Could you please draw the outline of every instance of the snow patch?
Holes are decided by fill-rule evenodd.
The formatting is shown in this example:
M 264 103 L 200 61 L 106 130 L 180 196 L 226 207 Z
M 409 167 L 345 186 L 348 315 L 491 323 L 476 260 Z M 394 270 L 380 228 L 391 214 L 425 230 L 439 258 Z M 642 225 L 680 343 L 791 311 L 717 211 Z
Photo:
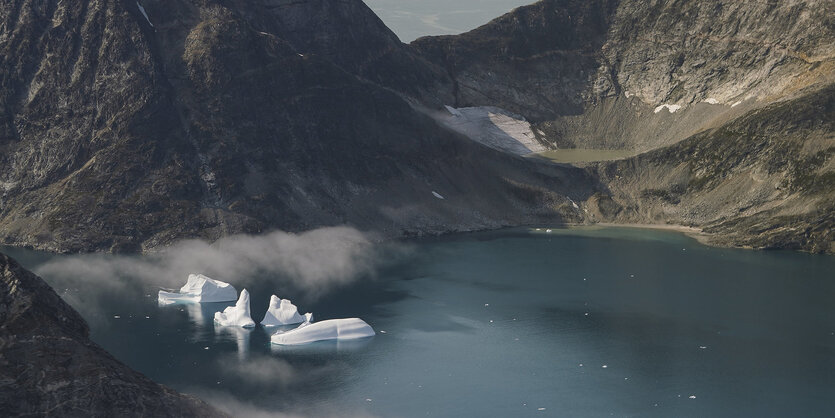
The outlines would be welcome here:
M 530 123 L 521 116 L 497 107 L 476 107 L 454 108 L 450 106 L 445 106 L 448 113 L 440 113 L 433 115 L 442 123 L 453 130 L 462 134 L 475 141 L 504 152 L 520 155 L 524 155 L 548 150 L 538 141 Z
M 272 294 L 269 307 L 261 324 L 265 326 L 275 326 L 296 324 L 305 322 L 305 317 L 299 314 L 296 306 L 288 299 L 282 299 L 275 295 Z M 311 321 L 312 319 L 312 314 L 309 314 Z
M 137 6 L 139 10 L 145 18 L 148 23 L 151 27 L 155 27 L 154 26 L 151 22 L 147 13 L 144 7 L 138 2 L 136 2 Z
M 737 106 L 741 104 L 743 102 L 741 101 L 738 101 L 734 102 L 731 106 L 732 108 Z
M 214 318 L 214 322 L 222 326 L 237 326 L 247 328 L 255 327 L 255 322 L 251 319 L 250 312 L 250 298 L 247 290 L 243 289 L 235 305 L 228 307 L 222 312 L 216 312 Z
M 228 283 L 212 279 L 201 274 L 190 274 L 186 284 L 180 289 L 179 293 L 166 292 L 161 290 L 158 294 L 158 301 L 162 304 L 167 304 L 179 302 L 193 303 L 208 302 L 227 302 L 237 300 L 237 290 Z
M 709 104 L 714 105 L 719 104 L 719 102 L 717 99 L 713 98 L 709 98 L 704 101 L 705 102 Z
M 658 113 L 662 111 L 662 110 L 666 108 L 669 112 L 670 113 L 674 113 L 682 108 L 683 107 L 679 105 L 675 105 L 663 104 L 654 109 L 654 113 Z
M 344 319 L 332 319 L 314 323 L 306 322 L 302 324 L 297 328 L 287 331 L 280 331 L 271 336 L 271 343 L 281 345 L 297 345 L 306 344 L 318 341 L 333 340 L 347 340 L 373 337 L 375 334 L 374 330 L 364 321 L 358 318 L 348 318 Z

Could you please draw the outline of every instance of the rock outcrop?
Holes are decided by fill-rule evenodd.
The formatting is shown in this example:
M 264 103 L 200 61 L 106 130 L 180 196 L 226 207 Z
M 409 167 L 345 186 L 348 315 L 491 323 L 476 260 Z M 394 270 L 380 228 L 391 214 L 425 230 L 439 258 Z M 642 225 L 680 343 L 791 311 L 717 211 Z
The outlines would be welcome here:
M 789 248 L 833 253 L 831 182 L 835 171 L 832 101 L 835 71 L 835 5 L 830 1 L 804 0 L 778 2 L 676 1 L 592 1 L 544 0 L 516 10 L 463 35 L 421 38 L 411 44 L 429 59 L 446 68 L 453 79 L 456 106 L 496 106 L 521 114 L 534 123 L 532 129 L 545 147 L 631 150 L 640 156 L 617 162 L 593 164 L 589 169 L 599 181 L 599 192 L 586 202 L 587 222 L 674 223 L 704 228 L 713 243 L 761 248 Z
M 350 224 L 390 236 L 488 228 L 532 222 L 578 221 L 582 218 L 568 203 L 567 194 L 577 201 L 594 182 L 583 170 L 527 163 L 471 142 L 441 126 L 416 108 L 444 101 L 446 74 L 398 41 L 359 0 L 332 2 L 311 1 L 193 2 L 184 0 L 131 2 L 86 0 L 78 6 L 52 0 L 36 4 L 21 0 L 0 8 L 0 223 L 0 241 L 55 251 L 141 251 L 191 236 L 212 240 L 231 233 L 255 233 L 276 229 L 298 231 L 325 225 Z M 445 201 L 434 198 L 433 190 L 445 196 Z
M 392 237 L 527 224 L 607 221 L 622 222 L 684 223 L 713 231 L 716 243 L 826 251 L 831 247 L 799 228 L 829 214 L 824 193 L 781 188 L 783 180 L 801 178 L 782 169 L 753 174 L 756 183 L 732 180 L 762 164 L 752 152 L 800 145 L 786 166 L 825 180 L 832 176 L 832 134 L 825 105 L 791 115 L 792 126 L 759 117 L 805 101 L 820 103 L 835 82 L 835 6 L 827 0 L 749 1 L 546 0 L 520 8 L 464 35 L 421 38 L 405 46 L 360 0 L 262 0 L 227 2 L 213 0 L 84 1 L 80 2 L 9 0 L 0 9 L 0 243 L 58 251 L 142 251 L 191 237 L 213 240 L 232 233 L 257 233 L 275 229 L 295 231 L 344 223 Z M 473 141 L 443 123 L 444 104 L 454 108 L 482 106 L 513 117 L 513 126 L 524 126 L 524 148 L 490 142 L 513 137 L 496 132 L 481 139 L 495 150 Z M 499 151 L 544 148 L 618 149 L 647 154 L 620 163 L 575 167 L 522 158 Z M 686 185 L 699 178 L 725 178 L 721 192 Z M 701 157 L 720 152 L 734 165 L 701 163 Z M 669 169 L 696 168 L 671 184 Z M 733 147 L 715 139 L 730 131 Z M 765 228 L 773 232 L 767 240 L 757 238 Z
M 143 416 L 168 417 L 214 417 L 225 416 L 197 399 L 183 395 L 156 383 L 118 361 L 89 339 L 89 329 L 85 321 L 40 278 L 25 269 L 6 255 L 0 253 L 0 410 L 6 416 L 73 416 L 84 417 Z

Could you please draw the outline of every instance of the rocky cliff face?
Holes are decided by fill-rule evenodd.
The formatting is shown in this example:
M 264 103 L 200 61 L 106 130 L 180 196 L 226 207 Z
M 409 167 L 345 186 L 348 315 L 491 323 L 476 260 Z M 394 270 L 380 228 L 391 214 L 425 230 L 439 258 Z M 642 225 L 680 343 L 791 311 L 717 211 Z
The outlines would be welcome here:
M 89 339 L 89 330 L 85 321 L 50 288 L 43 280 L 26 270 L 6 255 L 0 253 L 0 408 L 5 416 L 57 416 L 102 417 L 125 416 L 207 417 L 224 416 L 197 399 L 182 395 L 155 383 L 116 360 Z
M 317 226 L 349 223 L 390 235 L 484 228 L 530 222 L 581 219 L 564 195 L 581 198 L 594 182 L 580 169 L 530 165 L 480 146 L 442 128 L 411 105 L 441 103 L 450 83 L 444 72 L 398 41 L 359 0 L 336 2 L 241 1 L 142 1 L 85 1 L 78 7 L 61 2 L 11 1 L 0 10 L 0 103 L 2 107 L 0 229 L 4 243 L 62 251 L 136 251 L 170 243 L 183 236 L 215 239 L 225 234 L 275 229 L 301 230 Z
M 718 126 L 754 107 L 786 98 L 809 86 L 819 88 L 835 81 L 834 7 L 831 2 L 815 0 L 776 2 L 682 1 L 590 1 L 546 0 L 518 9 L 468 33 L 455 36 L 421 38 L 412 44 L 449 71 L 455 82 L 456 104 L 463 106 L 500 106 L 540 123 L 543 140 L 561 147 L 610 148 L 631 148 L 644 151 L 681 140 L 706 128 Z M 656 112 L 660 105 L 674 106 Z M 674 116 L 669 109 L 680 108 Z
M 709 227 L 729 243 L 749 245 L 757 233 L 745 226 L 759 218 L 778 225 L 787 215 L 811 221 L 823 209 L 819 193 L 772 194 L 756 199 L 733 199 L 754 193 L 750 183 L 727 183 L 719 208 L 705 190 L 667 182 L 666 167 L 692 167 L 705 153 L 728 152 L 733 167 L 699 165 L 691 179 L 717 169 L 721 178 L 733 178 L 759 164 L 751 153 L 761 149 L 782 149 L 787 132 L 799 148 L 794 170 L 828 178 L 832 168 L 831 138 L 824 108 L 809 108 L 792 126 L 766 121 L 748 130 L 743 121 L 774 111 L 774 104 L 799 103 L 828 94 L 835 79 L 833 4 L 823 0 L 773 2 L 546 0 L 520 8 L 464 35 L 420 39 L 408 46 L 401 43 L 360 0 L 263 0 L 241 1 L 198 0 L 84 1 L 73 5 L 55 0 L 7 0 L 0 9 L 0 234 L 3 243 L 60 251 L 142 251 L 191 236 L 212 240 L 226 234 L 281 229 L 296 231 L 323 225 L 348 224 L 394 236 L 527 224 L 610 220 L 620 222 L 674 222 Z M 662 165 L 651 165 L 647 156 L 630 160 L 631 172 L 618 164 L 581 168 L 525 159 L 488 149 L 440 125 L 432 116 L 444 106 L 495 106 L 525 117 L 541 146 L 622 149 L 670 158 Z M 777 190 L 792 173 L 778 169 L 761 182 Z M 734 148 L 706 139 L 730 130 L 737 134 Z M 673 189 L 686 198 L 658 204 L 656 190 Z M 766 246 L 796 246 L 789 230 Z M 774 211 L 779 199 L 801 202 L 784 212 Z M 570 201 L 588 201 L 589 214 L 574 208 Z M 829 251 L 827 245 L 806 243 L 798 248 Z M 713 215 L 696 216 L 706 204 Z
M 649 223 L 677 223 L 703 227 L 714 234 L 713 241 L 724 244 L 832 252 L 830 180 L 833 174 L 832 87 L 835 82 L 835 5 L 826 1 L 746 2 L 708 1 L 594 1 L 546 0 L 516 10 L 464 35 L 420 38 L 412 45 L 447 70 L 455 82 L 454 91 L 457 106 L 500 106 L 534 120 L 534 131 L 542 145 L 554 148 L 624 149 L 646 154 L 620 162 L 600 164 L 590 169 L 600 181 L 600 194 L 588 201 L 589 220 Z

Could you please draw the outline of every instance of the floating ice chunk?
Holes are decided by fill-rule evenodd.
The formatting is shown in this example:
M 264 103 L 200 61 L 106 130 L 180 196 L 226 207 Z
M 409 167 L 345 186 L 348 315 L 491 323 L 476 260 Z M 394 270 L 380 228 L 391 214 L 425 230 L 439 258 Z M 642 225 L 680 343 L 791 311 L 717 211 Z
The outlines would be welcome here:
M 437 198 L 442 200 L 445 199 L 443 196 L 438 193 L 434 191 L 432 191 L 433 196 Z
M 285 332 L 280 331 L 271 336 L 271 341 L 274 344 L 285 345 L 298 345 L 305 344 L 317 341 L 332 340 L 348 340 L 369 337 L 373 337 L 375 334 L 374 330 L 365 322 L 358 318 L 347 318 L 345 319 L 332 319 L 314 323 L 306 322 L 302 324 L 297 328 Z
M 662 110 L 666 108 L 669 112 L 670 113 L 674 113 L 678 110 L 683 106 L 677 105 L 662 104 L 654 109 L 654 113 L 658 113 L 662 111 Z
M 714 105 L 719 104 L 719 102 L 717 99 L 713 98 L 709 98 L 704 101 L 705 102 L 709 104 Z
M 696 399 L 696 396 L 695 395 L 691 395 L 690 397 L 689 395 L 689 399 Z
M 187 283 L 181 288 L 179 293 L 159 291 L 158 298 L 159 302 L 165 304 L 179 302 L 224 302 L 235 301 L 237 298 L 237 292 L 235 288 L 228 283 L 212 279 L 201 274 L 190 274 Z
M 288 299 L 282 299 L 275 295 L 272 295 L 269 307 L 261 324 L 265 326 L 275 326 L 295 324 L 305 322 L 305 317 L 299 314 L 296 306 Z
M 227 307 L 223 312 L 216 312 L 214 318 L 214 322 L 222 326 L 238 326 L 246 328 L 251 328 L 255 326 L 255 322 L 250 318 L 250 298 L 247 290 L 243 289 L 238 300 L 234 306 Z
M 155 27 L 154 26 L 151 22 L 147 13 L 144 7 L 138 2 L 136 2 L 138 8 L 142 14 L 144 16 L 151 27 Z

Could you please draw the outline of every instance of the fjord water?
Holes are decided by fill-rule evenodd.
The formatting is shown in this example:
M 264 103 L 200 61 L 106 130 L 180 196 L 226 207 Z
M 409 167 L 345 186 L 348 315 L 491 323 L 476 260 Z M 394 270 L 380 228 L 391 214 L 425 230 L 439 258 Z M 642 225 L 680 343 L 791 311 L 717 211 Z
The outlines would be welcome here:
M 136 282 L 102 291 L 45 278 L 87 318 L 93 339 L 121 360 L 159 382 L 234 408 L 238 413 L 288 412 L 311 416 L 665 416 L 831 416 L 835 398 L 835 257 L 789 252 L 765 252 L 705 247 L 679 233 L 622 228 L 540 229 L 520 229 L 411 241 L 405 254 L 385 266 L 374 280 L 364 278 L 319 300 L 295 300 L 301 311 L 313 311 L 318 319 L 355 316 L 365 319 L 379 334 L 370 340 L 291 347 L 270 346 L 267 332 L 214 328 L 211 315 L 228 304 L 157 306 L 155 290 Z M 286 298 L 280 278 L 222 278 L 251 291 L 253 319 L 260 321 L 273 291 Z M 28 251 L 4 249 L 32 270 L 52 256 Z

